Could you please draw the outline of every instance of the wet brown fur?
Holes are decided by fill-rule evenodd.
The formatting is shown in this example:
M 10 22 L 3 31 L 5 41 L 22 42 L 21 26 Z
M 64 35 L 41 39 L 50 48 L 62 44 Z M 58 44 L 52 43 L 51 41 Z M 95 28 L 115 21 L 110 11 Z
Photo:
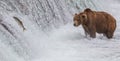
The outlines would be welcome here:
M 88 8 L 84 10 L 85 11 L 78 14 L 77 13 L 74 17 L 74 21 L 77 21 L 79 23 L 76 25 L 76 23 L 74 23 L 74 26 L 78 26 L 79 26 L 81 23 L 86 35 L 88 34 L 91 36 L 89 37 L 95 38 L 96 36 L 96 31 L 98 33 L 102 33 L 103 34 L 108 38 L 112 38 L 114 34 L 114 32 L 116 28 L 116 22 L 115 18 L 111 15 L 105 12 L 101 11 L 102 12 L 98 11 L 92 11 L 92 10 Z

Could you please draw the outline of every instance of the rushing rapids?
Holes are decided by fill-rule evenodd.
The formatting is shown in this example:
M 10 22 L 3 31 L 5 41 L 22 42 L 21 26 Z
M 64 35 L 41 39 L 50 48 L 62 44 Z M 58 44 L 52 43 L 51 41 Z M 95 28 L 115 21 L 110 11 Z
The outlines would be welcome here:
M 107 5 L 108 4 L 104 4 L 103 1 L 93 0 L 0 0 L 0 61 L 76 61 L 80 60 L 84 61 L 89 60 L 93 60 L 95 61 L 94 57 L 98 56 L 96 54 L 98 53 L 99 55 L 96 60 L 98 59 L 102 60 L 101 57 L 106 58 L 106 57 L 109 59 L 102 59 L 105 60 L 110 60 L 109 56 L 112 55 L 116 57 L 116 56 L 120 56 L 115 53 L 119 53 L 119 51 L 117 47 L 119 46 L 119 42 L 108 42 L 108 45 L 106 39 L 98 36 L 98 39 L 94 39 L 93 41 L 90 41 L 83 36 L 83 32 L 82 28 L 78 29 L 74 28 L 71 23 L 72 23 L 73 17 L 74 14 L 79 12 L 83 10 L 88 7 L 95 10 L 103 10 L 109 7 L 105 6 L 106 7 L 104 8 L 99 4 Z M 115 39 L 116 40 L 120 39 L 119 38 L 119 35 L 117 35 Z M 103 54 L 102 49 L 105 49 L 105 54 Z M 112 49 L 112 51 L 108 52 L 110 49 L 111 47 Z M 100 50 L 97 50 L 97 48 L 101 48 Z M 116 32 L 116 34 L 119 34 L 119 32 Z M 102 38 L 102 42 L 100 41 L 101 39 Z M 116 30 L 119 31 L 119 30 L 120 29 Z M 114 41 L 114 39 L 111 40 Z M 97 43 L 96 44 L 96 45 L 93 44 Z M 106 43 L 106 45 L 103 44 Z M 115 54 L 115 55 L 113 54 L 114 52 Z M 91 52 L 93 53 L 88 53 Z

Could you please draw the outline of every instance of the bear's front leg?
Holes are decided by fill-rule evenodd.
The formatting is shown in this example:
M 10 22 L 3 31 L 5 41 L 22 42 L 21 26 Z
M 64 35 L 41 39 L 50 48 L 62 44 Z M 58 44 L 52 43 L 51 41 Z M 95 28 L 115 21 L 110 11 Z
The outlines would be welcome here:
M 88 36 L 89 32 L 88 27 L 86 25 L 82 25 L 84 30 L 85 36 L 86 38 Z
M 85 30 L 84 34 L 85 32 L 85 37 L 89 36 L 88 35 L 88 34 Z
M 91 27 L 89 31 L 90 33 L 90 37 L 95 38 L 96 38 L 96 29 L 93 25 L 93 27 Z

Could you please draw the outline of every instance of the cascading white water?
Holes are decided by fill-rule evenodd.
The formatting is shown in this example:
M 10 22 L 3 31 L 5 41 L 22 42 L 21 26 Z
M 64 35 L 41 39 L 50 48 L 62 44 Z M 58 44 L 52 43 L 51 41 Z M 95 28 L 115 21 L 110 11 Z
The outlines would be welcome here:
M 62 42 L 51 41 L 53 40 L 52 38 L 54 37 L 49 38 L 49 32 L 50 34 L 54 34 L 54 32 L 52 30 L 60 27 L 64 25 L 72 22 L 73 14 L 81 11 L 85 8 L 91 8 L 95 10 L 97 10 L 101 9 L 101 8 L 97 2 L 99 1 L 97 0 L 0 0 L 0 61 L 32 61 L 36 57 L 40 59 L 39 61 L 42 61 L 40 58 L 46 58 L 47 56 L 43 56 L 46 54 L 47 55 L 47 53 L 51 47 L 49 48 L 48 49 L 49 44 L 53 46 L 52 43 L 56 46 L 60 44 L 62 44 Z M 24 26 L 26 29 L 27 30 L 23 31 L 21 26 L 17 23 L 13 17 L 17 17 L 18 18 L 22 21 Z M 61 47 L 68 46 L 63 43 L 63 46 Z M 53 49 L 58 49 L 55 47 L 54 46 Z M 54 54 L 54 52 L 50 53 L 48 54 Z M 57 36 L 56 38 L 58 37 L 59 40 L 59 37 L 56 35 L 53 36 Z M 60 40 L 62 40 L 61 38 Z M 45 61 L 44 59 L 43 60 L 44 61 Z M 53 43 L 54 42 L 56 43 Z

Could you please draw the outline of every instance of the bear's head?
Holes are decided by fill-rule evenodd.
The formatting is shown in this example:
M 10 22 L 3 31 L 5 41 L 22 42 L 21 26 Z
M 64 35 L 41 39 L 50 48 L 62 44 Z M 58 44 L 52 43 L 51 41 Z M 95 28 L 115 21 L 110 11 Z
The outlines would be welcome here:
M 85 21 L 87 20 L 87 15 L 86 14 L 82 12 L 83 13 L 77 14 L 76 13 L 73 19 L 74 25 L 76 27 L 77 27 Z

